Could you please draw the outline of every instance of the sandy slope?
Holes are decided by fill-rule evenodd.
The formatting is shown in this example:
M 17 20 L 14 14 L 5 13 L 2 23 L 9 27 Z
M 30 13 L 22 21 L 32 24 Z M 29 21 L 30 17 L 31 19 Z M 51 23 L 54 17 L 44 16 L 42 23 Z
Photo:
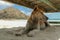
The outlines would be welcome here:
M 26 35 L 22 36 L 18 36 L 18 37 L 13 34 L 17 32 L 13 31 L 21 28 L 17 28 L 5 29 L 0 29 L 0 40 L 59 40 L 60 36 L 60 27 L 54 27 L 56 26 L 52 27 L 51 27 L 44 31 L 32 31 L 31 34 L 34 34 L 34 37 L 27 37 Z M 8 32 L 9 31 L 11 32 Z

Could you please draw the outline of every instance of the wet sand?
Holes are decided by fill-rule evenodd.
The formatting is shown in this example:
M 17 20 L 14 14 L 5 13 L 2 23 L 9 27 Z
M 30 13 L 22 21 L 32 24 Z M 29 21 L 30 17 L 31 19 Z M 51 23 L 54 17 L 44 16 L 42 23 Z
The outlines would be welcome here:
M 17 33 L 19 33 L 14 30 L 21 29 L 21 27 L 17 28 L 19 27 L 15 28 L 11 28 L 7 29 L 6 28 L 2 29 L 0 29 L 0 40 L 59 40 L 60 36 L 60 27 L 58 26 L 54 26 L 50 27 L 43 31 L 36 31 L 36 30 L 31 32 L 31 34 L 35 35 L 32 37 L 27 37 L 26 35 L 20 36 L 16 36 L 13 34 Z

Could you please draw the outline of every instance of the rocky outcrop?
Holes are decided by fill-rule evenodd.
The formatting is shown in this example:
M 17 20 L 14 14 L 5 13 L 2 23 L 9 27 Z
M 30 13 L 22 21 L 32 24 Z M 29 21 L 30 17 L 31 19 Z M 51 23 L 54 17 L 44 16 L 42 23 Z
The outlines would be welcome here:
M 15 8 L 11 7 L 7 8 L 6 8 L 2 10 L 0 10 L 0 19 L 27 19 L 29 17 L 23 13 L 19 10 Z

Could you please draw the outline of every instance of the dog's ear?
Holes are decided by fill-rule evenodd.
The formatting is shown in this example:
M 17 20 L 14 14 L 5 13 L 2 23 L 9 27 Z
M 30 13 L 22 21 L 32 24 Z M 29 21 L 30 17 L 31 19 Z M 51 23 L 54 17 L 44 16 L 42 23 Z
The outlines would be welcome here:
M 34 12 L 36 9 L 37 8 L 34 8 Z
M 36 4 L 35 3 L 34 10 L 34 11 L 38 9 L 38 5 Z

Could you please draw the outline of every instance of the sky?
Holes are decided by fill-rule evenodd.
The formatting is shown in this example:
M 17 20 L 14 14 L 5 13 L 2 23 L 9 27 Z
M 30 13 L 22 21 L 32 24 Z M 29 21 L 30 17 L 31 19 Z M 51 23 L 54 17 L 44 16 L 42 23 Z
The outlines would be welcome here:
M 30 15 L 32 13 L 33 9 L 28 8 L 20 5 L 10 3 L 3 1 L 0 0 L 0 10 L 4 9 L 8 7 L 13 7 L 19 10 L 27 15 Z M 49 16 L 49 19 L 60 19 L 60 12 L 55 12 L 52 14 L 53 13 L 45 14 L 48 18 Z
M 27 15 L 30 15 L 32 13 L 33 9 L 29 8 L 19 5 L 14 4 L 13 7 L 16 8 Z
M 5 1 L 0 1 L 0 10 L 11 6 L 14 5 L 12 3 L 4 2 Z

